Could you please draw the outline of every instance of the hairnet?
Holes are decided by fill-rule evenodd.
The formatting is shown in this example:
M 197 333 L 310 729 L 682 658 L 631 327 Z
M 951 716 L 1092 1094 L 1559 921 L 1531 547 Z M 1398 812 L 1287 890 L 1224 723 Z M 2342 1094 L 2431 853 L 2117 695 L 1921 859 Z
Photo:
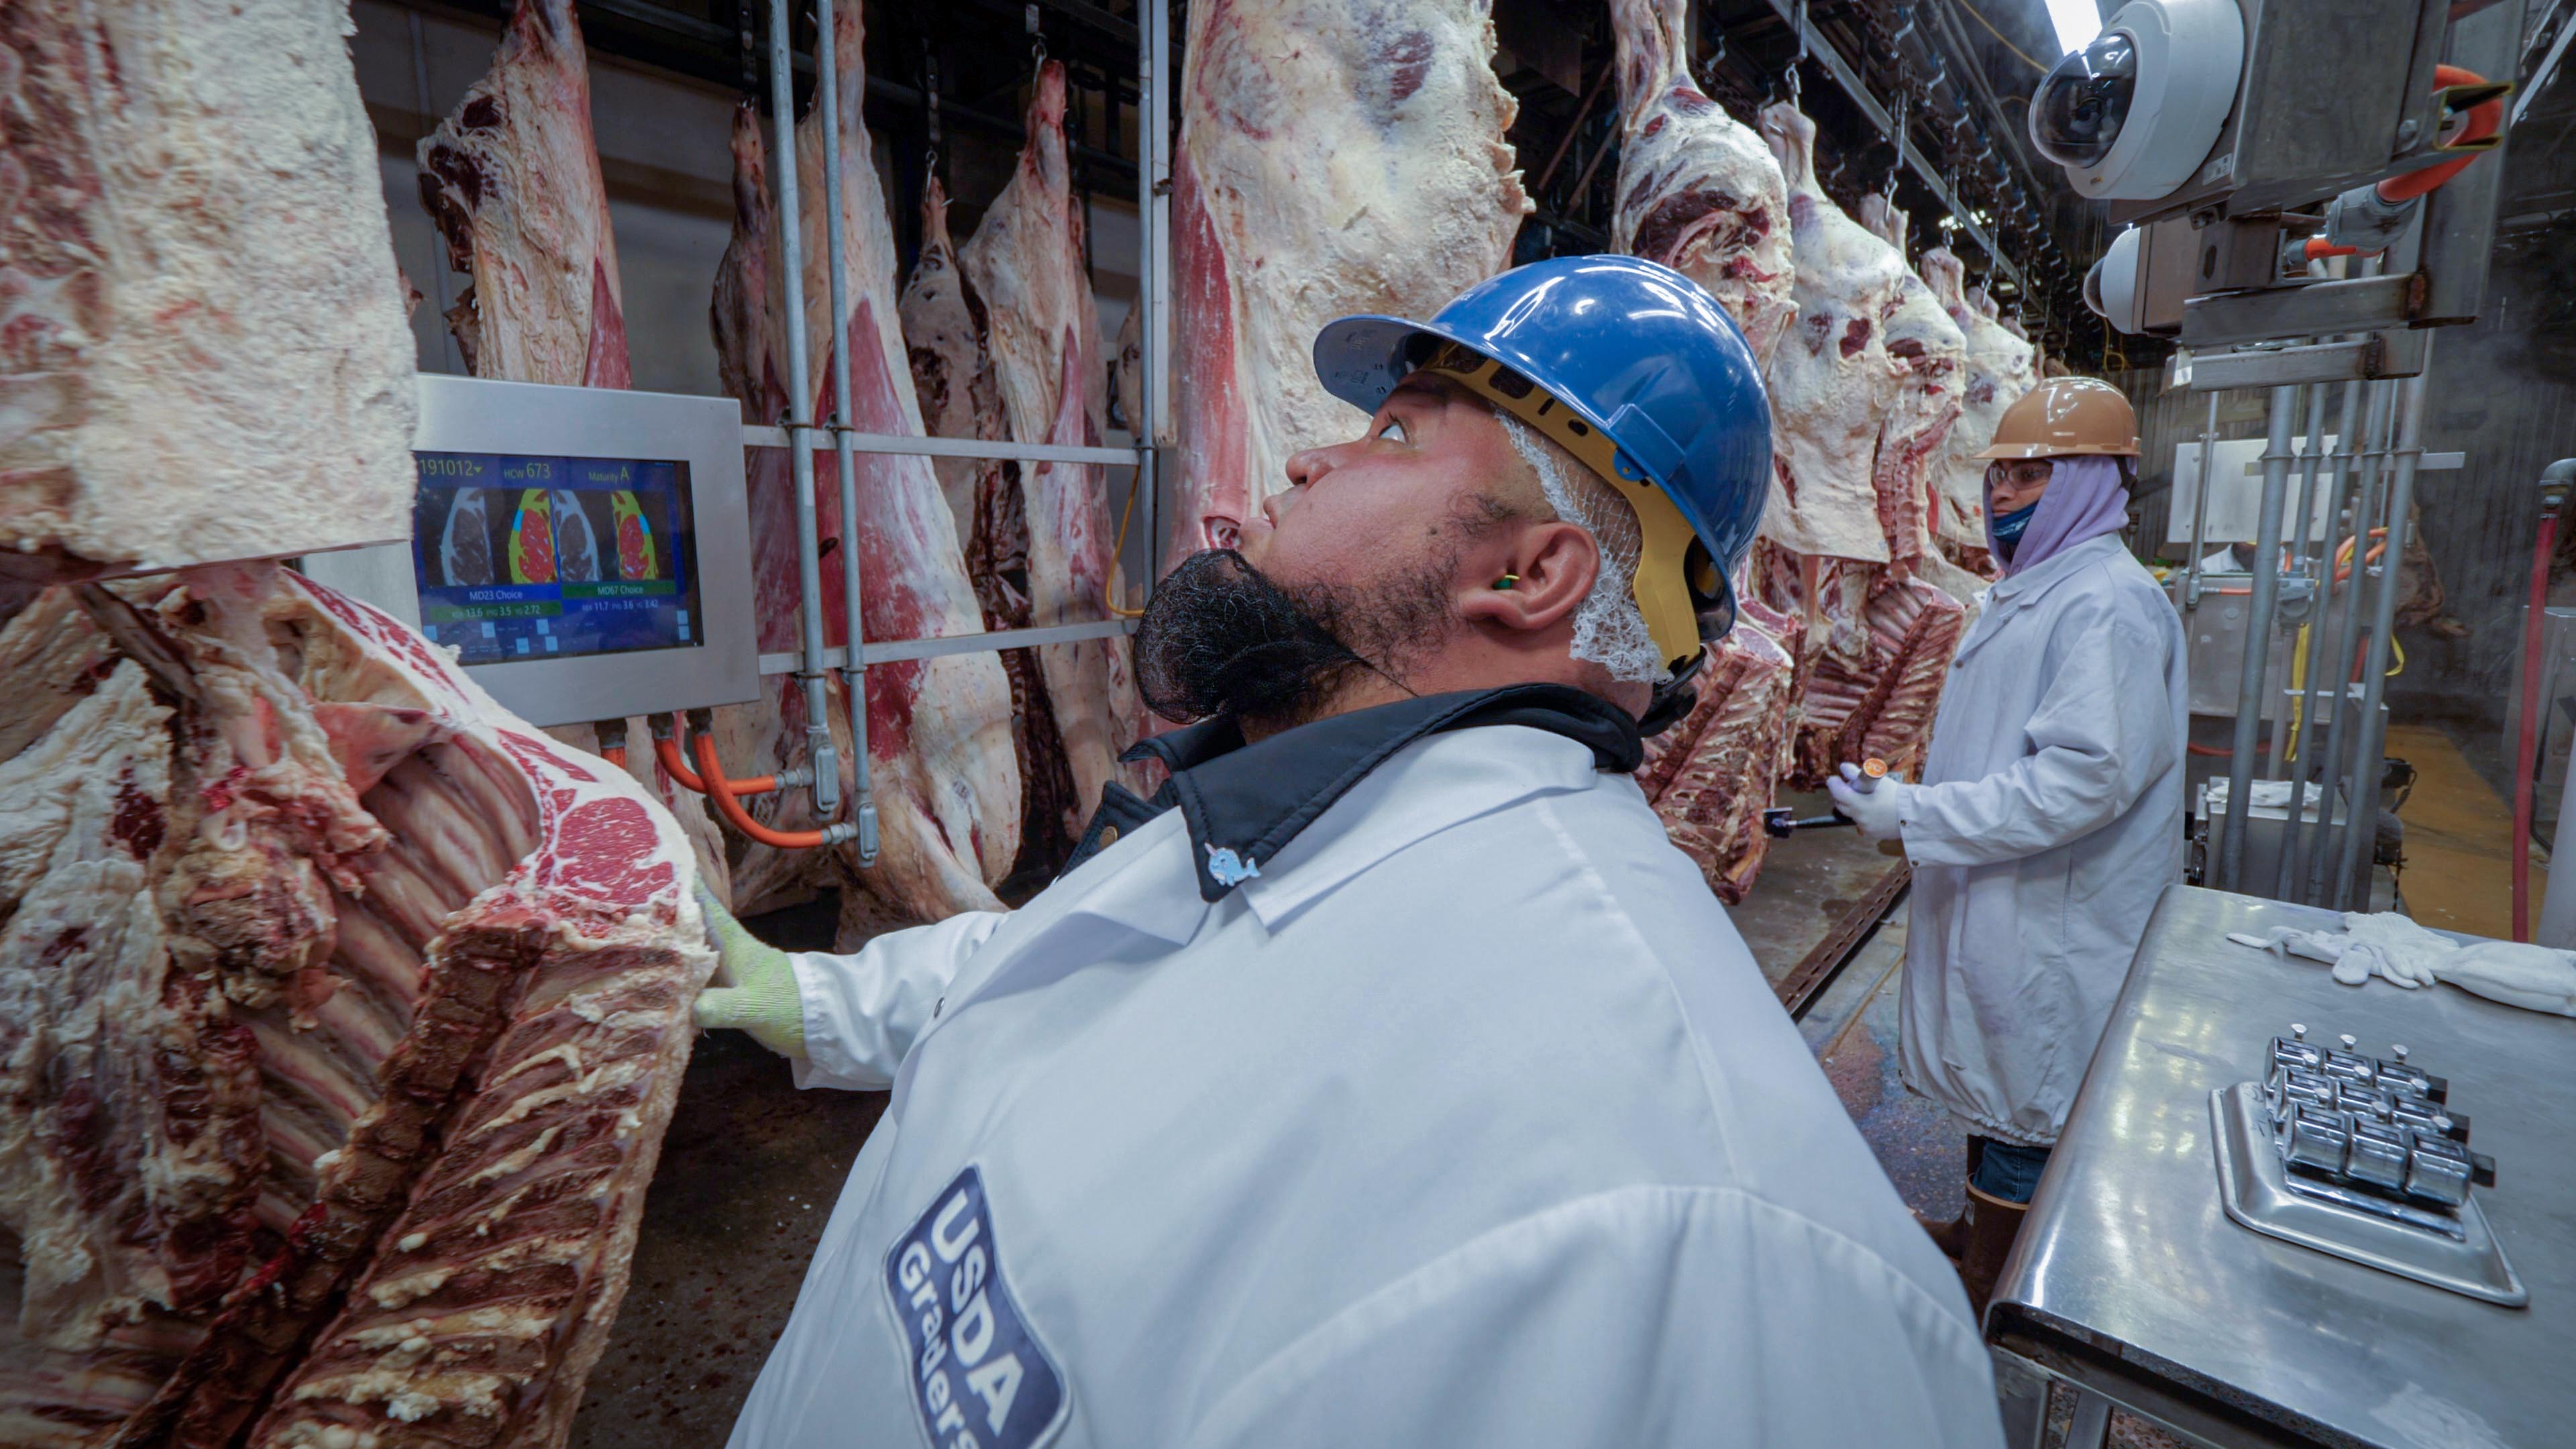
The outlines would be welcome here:
M 1559 519 L 1577 524 L 1592 535 L 1601 553 L 1600 573 L 1575 614 L 1572 657 L 1601 665 L 1619 682 L 1661 683 L 1669 675 L 1633 594 L 1633 580 L 1643 548 L 1642 530 L 1632 508 L 1609 484 L 1569 461 L 1534 428 L 1498 408 L 1493 413 L 1515 449 L 1536 474 L 1544 494 Z

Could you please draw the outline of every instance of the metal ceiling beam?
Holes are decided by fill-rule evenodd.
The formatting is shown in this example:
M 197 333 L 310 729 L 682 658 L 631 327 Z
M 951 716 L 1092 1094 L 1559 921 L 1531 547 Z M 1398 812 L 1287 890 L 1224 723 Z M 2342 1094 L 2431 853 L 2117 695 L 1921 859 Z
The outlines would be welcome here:
M 1841 55 L 1794 0 L 1769 0 L 1771 7 L 1802 41 L 1804 50 L 1830 73 L 1849 98 L 1880 131 L 1891 136 L 1908 166 L 1945 207 L 1963 231 L 1986 253 L 1995 268 L 2028 294 L 2032 288 L 2022 268 L 2003 253 L 1988 230 L 1976 222 L 1928 157 L 1907 137 L 1896 134 L 1892 114 L 1869 91 L 1861 76 Z

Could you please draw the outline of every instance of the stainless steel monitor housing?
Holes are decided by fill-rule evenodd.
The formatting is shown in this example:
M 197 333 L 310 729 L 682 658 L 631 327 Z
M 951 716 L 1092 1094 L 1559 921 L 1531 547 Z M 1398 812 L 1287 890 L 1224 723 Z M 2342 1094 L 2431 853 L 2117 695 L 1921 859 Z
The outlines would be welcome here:
M 424 373 L 414 449 L 421 452 L 505 453 L 684 462 L 688 464 L 702 642 L 692 646 L 469 665 L 466 672 L 504 707 L 537 725 L 570 724 L 751 701 L 760 691 L 740 410 L 732 399 L 516 383 Z M 308 555 L 301 566 L 309 577 L 374 604 L 417 629 L 421 622 L 412 544 L 405 542 Z

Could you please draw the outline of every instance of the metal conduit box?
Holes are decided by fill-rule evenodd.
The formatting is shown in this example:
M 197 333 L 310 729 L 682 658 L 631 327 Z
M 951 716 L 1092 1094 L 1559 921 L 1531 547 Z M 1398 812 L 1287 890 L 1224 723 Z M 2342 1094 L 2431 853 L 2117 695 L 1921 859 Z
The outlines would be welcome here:
M 749 701 L 759 688 L 740 408 L 732 399 L 537 385 L 424 374 L 414 452 L 419 474 L 411 542 L 306 556 L 301 565 L 307 576 L 374 604 L 456 653 L 468 674 L 506 708 L 537 725 L 568 724 Z

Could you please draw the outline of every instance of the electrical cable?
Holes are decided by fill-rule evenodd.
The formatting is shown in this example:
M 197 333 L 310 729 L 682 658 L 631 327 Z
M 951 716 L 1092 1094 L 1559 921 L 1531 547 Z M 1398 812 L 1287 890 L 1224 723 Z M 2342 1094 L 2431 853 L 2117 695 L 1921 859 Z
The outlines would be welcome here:
M 1115 599 L 1115 590 L 1119 574 L 1119 562 L 1123 556 L 1137 496 L 1144 481 L 1141 467 L 1132 483 L 1121 516 L 1117 537 L 1111 555 L 1111 564 L 1103 585 L 1102 604 L 1112 617 L 1123 619 L 1140 618 L 1145 611 L 1141 608 L 1127 609 Z
M 2054 68 L 2035 59 L 2015 45 L 1983 15 L 1970 0 L 1959 0 L 1959 5 L 2013 55 L 2044 75 Z

